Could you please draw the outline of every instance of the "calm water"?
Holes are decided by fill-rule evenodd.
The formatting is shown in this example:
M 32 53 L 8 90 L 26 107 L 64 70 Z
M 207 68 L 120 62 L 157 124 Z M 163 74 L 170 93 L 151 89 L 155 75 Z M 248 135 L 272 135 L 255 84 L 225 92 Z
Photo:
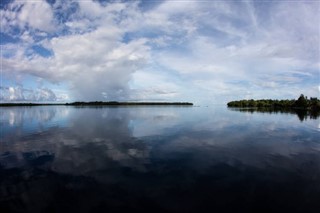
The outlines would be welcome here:
M 43 107 L 18 107 L 0 108 L 1 137 L 0 148 L 0 212 L 119 212 L 124 211 L 136 212 L 320 212 L 320 119 L 287 113 L 267 113 L 231 110 L 223 106 L 211 107 L 105 107 L 98 108 L 88 107 L 45 106 Z

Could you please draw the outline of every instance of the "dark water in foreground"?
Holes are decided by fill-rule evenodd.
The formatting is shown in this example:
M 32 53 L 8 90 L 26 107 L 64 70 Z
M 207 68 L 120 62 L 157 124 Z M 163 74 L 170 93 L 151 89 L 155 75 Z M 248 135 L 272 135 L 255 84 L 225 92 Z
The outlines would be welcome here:
M 320 212 L 320 118 L 312 118 L 300 119 L 296 114 L 282 113 L 265 113 L 231 110 L 224 107 L 121 107 L 83 108 L 60 106 L 46 106 L 42 107 L 17 107 L 1 108 L 0 179 L 0 212 L 182 212 Z

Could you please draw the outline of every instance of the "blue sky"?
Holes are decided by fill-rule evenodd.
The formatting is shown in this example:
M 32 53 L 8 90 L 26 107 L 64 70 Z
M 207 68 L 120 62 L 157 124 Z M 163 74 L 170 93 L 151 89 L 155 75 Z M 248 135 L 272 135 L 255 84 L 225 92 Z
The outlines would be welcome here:
M 64 1 L 60 0 L 40 1 L 5 1 L 1 2 L 1 91 L 0 98 L 2 102 L 36 101 L 53 102 L 109 100 L 154 101 L 189 101 L 199 104 L 223 104 L 232 100 L 251 98 L 294 99 L 302 93 L 310 97 L 320 97 L 319 69 L 320 65 L 320 25 L 320 1 L 197 1 L 181 0 L 171 1 Z

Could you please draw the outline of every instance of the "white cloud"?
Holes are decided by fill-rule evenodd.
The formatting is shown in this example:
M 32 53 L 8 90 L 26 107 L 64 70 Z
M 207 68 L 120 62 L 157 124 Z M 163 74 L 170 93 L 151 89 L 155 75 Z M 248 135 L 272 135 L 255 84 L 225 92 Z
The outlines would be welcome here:
M 23 93 L 22 89 L 18 87 L 17 88 L 9 87 L 8 92 L 9 90 L 9 100 L 12 101 L 18 101 L 23 100 L 25 99 Z
M 27 1 L 19 1 L 15 3 L 21 7 L 21 11 L 17 14 L 18 23 L 22 29 L 26 26 L 29 26 L 35 29 L 37 29 L 43 31 L 53 31 L 54 29 L 54 19 L 53 12 L 49 4 L 45 1 L 29 1 L 25 0 Z
M 21 1 L 12 3 L 8 10 L 4 10 L 1 17 L 5 33 L 11 32 L 14 26 L 20 26 L 23 30 L 20 35 L 21 43 L 3 45 L 2 60 L 4 76 L 32 75 L 54 83 L 65 82 L 71 87 L 69 97 L 82 100 L 125 99 L 148 99 L 152 98 L 197 100 L 216 99 L 222 102 L 237 97 L 244 97 L 248 92 L 256 97 L 289 95 L 284 90 L 290 90 L 299 94 L 306 90 L 309 94 L 316 94 L 318 85 L 312 80 L 319 76 L 319 67 L 319 2 L 268 2 L 262 5 L 252 1 L 241 2 L 215 1 L 202 2 L 192 1 L 166 1 L 146 10 L 141 9 L 138 2 L 114 2 L 102 3 L 90 1 L 70 2 L 58 1 L 52 6 L 45 2 Z M 32 44 L 39 44 L 53 52 L 52 56 L 44 58 L 29 49 Z M 30 31 L 24 29 L 27 25 L 35 29 Z M 56 37 L 48 36 L 54 29 Z M 50 33 L 40 35 L 38 30 Z M 221 93 L 226 97 L 220 99 Z
M 52 82 L 68 82 L 74 99 L 80 99 L 101 100 L 106 97 L 109 99 L 120 99 L 128 98 L 129 94 L 129 90 L 128 83 L 131 78 L 131 74 L 147 61 L 150 48 L 146 44 L 147 40 L 139 38 L 126 43 L 122 42 L 122 37 L 125 31 L 118 24 L 114 13 L 118 12 L 122 14 L 123 4 L 110 4 L 104 7 L 97 3 L 81 2 L 80 7 L 79 16 L 83 16 L 82 23 L 89 16 L 98 20 L 103 20 L 103 24 L 98 22 L 93 24 L 97 25 L 96 28 L 81 34 L 71 34 L 54 38 L 45 41 L 46 47 L 51 49 L 53 53 L 53 57 L 45 58 L 35 55 L 28 58 L 15 54 L 15 56 L 3 60 L 3 72 L 8 75 L 13 72 L 16 74 L 28 74 L 42 78 Z M 68 25 L 72 27 L 75 22 L 69 22 Z M 92 13 L 91 9 L 97 12 L 98 13 Z M 84 26 L 90 23 L 86 22 Z
M 41 88 L 43 89 L 38 89 L 35 93 L 35 100 L 40 101 L 56 101 L 57 99 L 56 95 L 55 94 L 52 90 L 45 88 Z
M 37 101 L 41 102 L 45 101 L 52 102 L 57 101 L 57 97 L 53 91 L 47 88 L 29 89 L 27 89 L 21 86 L 17 86 L 13 87 L 0 87 L 1 94 L 0 99 L 0 101 L 5 102 L 11 102 L 9 101 L 15 102 L 19 102 L 24 101 L 22 102 L 33 101 Z

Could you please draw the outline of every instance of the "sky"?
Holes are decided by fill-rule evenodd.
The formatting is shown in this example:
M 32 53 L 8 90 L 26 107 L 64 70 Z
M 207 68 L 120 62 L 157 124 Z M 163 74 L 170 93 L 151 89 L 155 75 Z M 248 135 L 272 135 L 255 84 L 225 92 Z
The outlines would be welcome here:
M 125 1 L 57 0 L 2 0 L 0 5 L 1 39 L 1 69 L 0 102 L 60 102 L 83 101 L 186 101 L 198 104 L 224 104 L 231 100 L 248 99 L 289 99 L 298 98 L 301 93 L 309 97 L 320 97 L 320 24 L 320 0 L 299 1 L 249 0 L 244 1 L 234 0 L 219 1 L 173 0 L 168 1 L 156 0 Z

